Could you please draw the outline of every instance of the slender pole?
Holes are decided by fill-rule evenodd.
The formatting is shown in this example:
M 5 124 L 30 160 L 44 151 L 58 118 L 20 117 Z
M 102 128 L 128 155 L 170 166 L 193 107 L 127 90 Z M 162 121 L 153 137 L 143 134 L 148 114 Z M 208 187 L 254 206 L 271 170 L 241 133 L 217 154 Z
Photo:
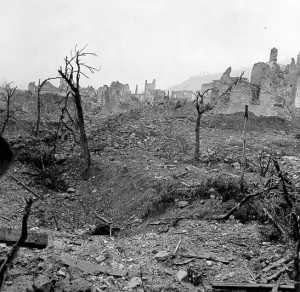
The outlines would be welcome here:
M 246 143 L 246 126 L 248 118 L 248 105 L 245 105 L 244 123 L 243 134 L 243 147 L 241 163 L 241 181 L 240 183 L 241 193 L 244 193 L 244 175 L 246 159 L 245 155 Z

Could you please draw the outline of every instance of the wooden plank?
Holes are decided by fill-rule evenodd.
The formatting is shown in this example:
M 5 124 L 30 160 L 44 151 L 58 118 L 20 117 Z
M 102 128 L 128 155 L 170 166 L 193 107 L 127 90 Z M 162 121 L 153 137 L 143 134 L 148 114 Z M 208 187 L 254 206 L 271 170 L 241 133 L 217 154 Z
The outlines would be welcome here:
M 278 280 L 274 285 L 271 292 L 277 292 L 279 287 L 282 276 L 282 273 L 280 277 Z
M 275 284 L 269 284 L 249 283 L 212 283 L 212 287 L 215 289 L 219 289 L 236 290 L 251 290 L 264 291 L 262 290 L 270 291 L 273 289 L 274 285 Z M 279 291 L 294 291 L 294 286 L 292 285 L 280 285 L 278 288 Z
M 179 254 L 180 256 L 189 258 L 204 259 L 219 262 L 226 264 L 229 264 L 230 262 L 224 258 L 220 257 L 217 257 L 214 253 L 208 252 L 209 253 L 197 254 Z
M 36 248 L 42 249 L 47 247 L 48 242 L 48 235 L 44 233 L 35 233 L 37 232 L 28 231 L 28 236 L 23 246 L 25 247 Z M 1 227 L 0 228 L 0 243 L 5 243 L 9 245 L 12 245 L 16 243 L 19 239 L 21 234 L 21 230 L 11 228 Z
M 289 258 L 282 258 L 279 260 L 269 265 L 262 269 L 262 272 L 268 272 L 268 271 L 277 267 L 282 264 L 284 264 L 292 260 L 293 258 L 291 257 L 287 257 Z

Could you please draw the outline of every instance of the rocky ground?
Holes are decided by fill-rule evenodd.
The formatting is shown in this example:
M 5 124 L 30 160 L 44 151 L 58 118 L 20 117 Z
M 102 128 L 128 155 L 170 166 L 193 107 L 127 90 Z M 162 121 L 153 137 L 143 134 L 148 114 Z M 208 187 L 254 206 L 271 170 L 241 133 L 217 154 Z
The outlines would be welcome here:
M 209 218 L 227 212 L 240 199 L 237 188 L 240 175 L 240 161 L 242 146 L 243 113 L 227 116 L 207 114 L 203 117 L 201 132 L 201 159 L 196 164 L 193 160 L 195 112 L 192 103 L 175 110 L 172 103 L 158 106 L 144 105 L 133 105 L 110 115 L 92 116 L 87 117 L 87 130 L 92 157 L 92 169 L 89 177 L 82 178 L 79 160 L 79 149 L 69 140 L 61 141 L 57 148 L 58 171 L 65 184 L 60 191 L 49 190 L 38 184 L 36 168 L 16 160 L 10 171 L 12 175 L 18 178 L 43 199 L 35 201 L 29 221 L 29 227 L 36 232 L 48 233 L 48 247 L 42 250 L 22 248 L 5 284 L 4 291 L 195 291 L 210 290 L 213 282 L 248 283 L 273 283 L 272 275 L 287 265 L 287 270 L 280 283 L 292 284 L 292 268 L 289 261 L 293 251 L 293 245 L 279 240 L 267 218 L 257 218 L 250 204 L 225 222 L 216 221 Z M 272 152 L 297 189 L 299 185 L 299 160 L 300 144 L 297 125 L 277 118 L 260 118 L 250 115 L 247 127 L 247 156 L 246 179 L 249 191 L 261 188 L 267 178 L 260 176 L 267 154 Z M 1 226 L 20 228 L 24 203 L 21 197 L 33 195 L 8 174 L 1 179 L 0 198 Z M 16 128 L 8 137 L 17 152 L 34 138 Z M 93 233 L 105 233 L 108 235 L 91 235 L 103 222 L 104 218 L 112 223 L 112 237 L 105 228 Z M 3 257 L 10 248 L 2 243 L 0 252 Z M 268 270 L 271 264 L 285 258 L 285 261 Z

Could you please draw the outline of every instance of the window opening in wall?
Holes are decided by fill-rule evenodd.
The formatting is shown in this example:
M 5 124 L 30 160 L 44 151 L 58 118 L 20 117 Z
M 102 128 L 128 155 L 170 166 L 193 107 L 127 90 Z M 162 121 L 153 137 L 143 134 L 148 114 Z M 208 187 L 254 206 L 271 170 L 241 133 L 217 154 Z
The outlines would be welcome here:
M 259 103 L 260 87 L 252 87 L 252 104 L 259 104 Z

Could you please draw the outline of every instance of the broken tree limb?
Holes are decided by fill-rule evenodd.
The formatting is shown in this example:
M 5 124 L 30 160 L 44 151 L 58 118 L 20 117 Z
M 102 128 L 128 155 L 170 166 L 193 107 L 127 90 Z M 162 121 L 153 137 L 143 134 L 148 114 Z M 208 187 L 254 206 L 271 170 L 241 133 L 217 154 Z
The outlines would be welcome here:
M 243 262 L 245 267 L 246 267 L 247 270 L 254 282 L 256 280 L 254 276 L 247 266 L 245 262 Z
M 300 290 L 300 277 L 299 260 L 300 242 L 300 240 L 299 239 L 296 243 L 295 253 L 294 258 L 294 275 L 295 273 L 294 280 L 294 284 L 295 292 L 299 292 Z
M 94 211 L 91 212 L 99 219 L 104 222 L 108 224 L 112 224 L 112 221 L 109 220 L 104 217 L 99 215 Z
M 52 212 L 53 217 L 56 227 L 57 231 L 60 231 L 60 229 L 57 218 L 55 210 L 52 208 L 51 212 Z
M 0 270 L 0 290 L 2 290 L 7 274 L 8 271 L 12 265 L 13 261 L 16 257 L 19 250 L 26 240 L 28 235 L 27 230 L 27 222 L 30 214 L 31 208 L 33 201 L 31 197 L 30 199 L 26 201 L 26 205 L 25 205 L 23 218 L 22 223 L 22 232 L 20 237 L 16 244 L 12 247 L 11 251 L 7 254 L 7 258 L 3 262 L 1 265 Z
M 20 180 L 12 174 L 9 172 L 6 173 L 20 184 L 28 191 L 34 196 L 39 199 L 42 200 L 42 198 L 38 195 L 31 189 L 28 187 Z
M 182 177 L 188 174 L 189 172 L 190 171 L 186 171 L 180 174 L 174 174 L 174 178 L 177 179 Z
M 284 198 L 290 209 L 293 209 L 293 204 L 290 196 L 287 189 L 286 185 L 286 181 L 283 175 L 281 170 L 280 169 L 278 161 L 274 158 L 271 159 L 273 159 L 273 163 L 277 172 L 277 175 L 280 179 L 282 183 L 282 187 L 284 195 Z
M 24 247 L 37 248 L 42 249 L 46 247 L 48 243 L 48 235 L 45 233 L 40 233 L 28 231 L 27 237 L 24 243 L 23 244 Z M 12 245 L 16 243 L 20 237 L 22 233 L 22 230 L 11 228 L 4 227 L 0 227 L 0 241 L 1 243 L 5 243 L 9 245 Z
M 212 260 L 210 261 L 220 262 L 225 264 L 229 264 L 229 261 L 224 258 L 213 256 L 211 254 L 207 255 L 203 255 L 189 254 L 177 254 L 180 255 L 182 257 L 192 258 L 201 259 Z
M 292 267 L 293 265 L 293 261 L 292 261 L 287 264 L 289 265 L 284 265 L 284 267 L 272 275 L 266 278 L 267 283 L 268 283 L 273 280 L 276 280 L 278 277 L 289 269 L 289 267 Z
M 180 246 L 182 240 L 180 239 L 175 249 L 174 254 L 176 254 Z
M 290 257 L 284 258 L 281 259 L 275 262 L 270 265 L 269 265 L 262 269 L 262 272 L 268 272 L 268 271 L 277 267 L 281 265 L 282 264 L 284 264 L 291 261 L 293 259 L 291 255 Z
M 181 184 L 189 188 L 193 187 L 192 186 L 184 182 L 181 182 Z
M 287 233 L 280 224 L 280 223 L 277 222 L 273 217 L 266 209 L 267 208 L 263 208 L 263 210 L 267 216 L 272 222 L 273 224 L 276 228 L 285 238 L 285 239 L 289 239 L 289 237 Z
M 263 193 L 264 192 L 257 192 L 255 193 L 249 194 L 242 199 L 237 205 L 230 210 L 227 214 L 219 216 L 210 219 L 223 220 L 227 220 L 230 216 L 231 215 L 236 211 L 240 209 L 244 204 L 252 198 L 257 196 Z
M 294 262 L 294 291 L 296 292 L 300 292 L 300 271 L 299 262 L 300 242 L 300 237 L 299 230 L 298 217 L 295 212 L 295 208 L 292 213 L 292 217 L 294 222 L 293 230 L 294 234 L 295 247 Z
M 279 287 L 282 276 L 281 274 L 278 280 L 274 285 L 271 292 L 277 292 Z
M 273 284 L 267 284 L 249 283 L 212 283 L 212 287 L 215 289 L 224 289 L 228 291 L 229 290 L 249 290 L 253 291 L 255 290 L 259 292 L 259 291 L 266 290 L 271 291 L 274 286 Z M 290 292 L 294 291 L 294 289 L 293 285 L 281 285 L 277 288 L 281 291 L 290 291 Z
M 231 243 L 236 245 L 245 247 L 249 247 L 249 246 L 243 243 L 234 241 L 232 240 L 227 240 L 228 243 Z

